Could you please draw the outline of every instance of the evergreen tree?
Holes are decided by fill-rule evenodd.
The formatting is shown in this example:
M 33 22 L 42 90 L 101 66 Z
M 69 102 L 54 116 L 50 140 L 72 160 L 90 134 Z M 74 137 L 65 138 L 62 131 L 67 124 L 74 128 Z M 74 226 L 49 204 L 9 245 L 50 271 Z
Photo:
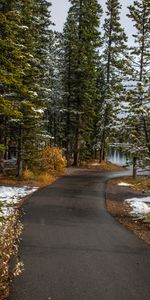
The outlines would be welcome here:
M 98 31 L 101 12 L 101 8 L 96 0 L 91 1 L 89 0 L 71 0 L 71 6 L 68 14 L 68 18 L 64 28 L 64 60 L 65 64 L 64 77 L 65 94 L 64 107 L 66 110 L 66 138 L 67 158 L 69 162 L 71 143 L 74 156 L 74 165 L 77 165 L 79 160 L 79 155 L 83 157 L 85 153 L 90 151 L 91 137 L 91 133 L 93 129 L 95 113 L 95 102 L 98 98 L 97 79 L 98 49 L 100 45 L 100 35 Z
M 51 59 L 50 48 L 50 42 L 51 42 L 53 33 L 50 29 L 51 22 L 50 9 L 51 4 L 47 0 L 42 0 L 34 1 L 28 0 L 22 7 L 22 13 L 23 11 L 25 25 L 29 27 L 29 32 L 25 39 L 25 44 L 27 48 L 30 53 L 30 59 L 29 64 L 31 67 L 28 73 L 25 74 L 24 82 L 28 87 L 30 91 L 30 96 L 29 94 L 27 99 L 23 102 L 27 107 L 27 112 L 24 119 L 26 124 L 24 134 L 24 149 L 26 149 L 24 159 L 26 163 L 30 163 L 36 155 L 37 150 L 38 146 L 43 140 L 47 140 L 47 134 L 45 133 L 43 121 L 44 110 L 46 109 L 50 102 L 52 97 L 50 88 L 51 86 L 51 79 L 50 68 L 52 63 Z M 28 111 L 29 107 L 30 111 Z
M 19 1 L 0 1 L 0 47 L 0 59 L 1 63 L 0 74 L 0 105 L 1 113 L 0 118 L 1 124 L 0 143 L 5 145 L 5 158 L 8 159 L 8 143 L 10 138 L 9 129 L 10 125 L 9 122 L 14 118 L 18 121 L 22 121 L 22 113 L 20 110 L 20 99 L 21 95 L 25 92 L 25 88 L 23 83 L 23 79 L 24 71 L 28 68 L 27 59 L 25 55 L 24 56 L 23 46 L 20 39 L 21 35 L 23 35 L 27 28 L 22 25 L 22 18 L 18 9 Z
M 62 34 L 58 33 L 59 32 L 54 32 L 52 37 L 51 39 L 49 53 L 50 51 L 50 59 L 52 63 L 49 67 L 50 77 L 51 81 L 50 79 L 51 98 L 48 104 L 48 106 L 45 112 L 45 119 L 46 127 L 49 137 L 49 144 L 52 146 L 58 147 L 62 148 L 63 146 L 64 135 L 63 130 L 64 123 L 63 106 L 63 98 L 62 77 L 62 51 L 61 47 L 62 39 Z
M 128 93 L 128 102 L 129 100 L 126 128 L 128 128 L 128 137 L 129 151 L 133 158 L 133 159 L 137 164 L 137 160 L 142 160 L 143 164 L 147 163 L 150 164 L 150 112 L 149 107 L 150 103 L 149 84 L 149 80 L 150 60 L 149 56 L 150 34 L 150 10 L 149 1 L 145 0 L 140 0 L 138 1 L 134 1 L 133 5 L 129 6 L 129 17 L 133 21 L 136 31 L 134 35 L 135 41 L 135 46 L 130 48 L 130 59 L 131 59 L 133 68 L 131 89 Z
M 62 66 L 62 79 L 64 94 L 62 111 L 65 122 L 63 125 L 64 135 L 64 146 L 66 150 L 66 154 L 67 164 L 70 165 L 70 161 L 74 146 L 74 142 L 72 143 L 73 138 L 74 140 L 74 128 L 76 120 L 77 111 L 76 104 L 74 97 L 75 82 L 75 78 L 77 66 L 77 60 L 76 60 L 78 53 L 77 53 L 78 31 L 78 25 L 76 21 L 75 15 L 70 11 L 66 22 L 64 28 L 63 32 L 62 49 L 62 55 L 63 59 Z
M 119 105 L 124 93 L 123 80 L 125 79 L 125 75 L 129 68 L 129 64 L 126 58 L 127 47 L 126 42 L 127 42 L 127 38 L 123 28 L 122 27 L 120 21 L 120 14 L 121 6 L 118 0 L 107 0 L 106 5 L 107 9 L 106 14 L 106 18 L 104 24 L 104 38 L 103 36 L 104 44 L 104 50 L 102 56 L 103 62 L 102 71 L 104 75 L 102 88 L 101 93 L 101 100 L 102 104 L 99 111 L 98 132 L 98 136 L 100 152 L 100 161 L 105 158 L 107 146 L 108 142 L 110 142 L 110 138 L 114 129 L 117 116 L 119 109 Z
M 2 77 L 1 82 L 3 99 L 0 104 L 3 110 L 3 114 L 5 119 L 7 105 L 11 112 L 11 106 L 17 109 L 17 113 L 19 113 L 19 117 L 16 119 L 9 118 L 9 131 L 12 132 L 11 128 L 15 129 L 16 133 L 13 137 L 17 144 L 18 170 L 18 174 L 22 175 L 23 166 L 32 164 L 37 151 L 38 145 L 43 138 L 42 131 L 42 120 L 45 106 L 50 98 L 49 91 L 49 83 L 50 79 L 49 68 L 49 43 L 51 32 L 49 29 L 50 21 L 49 3 L 45 0 L 41 1 L 29 0 L 23 2 L 20 0 L 8 1 L 8 3 L 2 1 L 2 22 L 3 24 L 1 38 L 1 43 L 6 50 L 2 52 Z M 8 91 L 11 98 L 11 102 L 8 96 Z M 4 126 L 4 121 L 2 118 L 2 126 Z M 6 95 L 4 92 L 4 84 L 5 85 Z M 8 44 L 8 39 L 10 39 L 10 43 Z M 6 97 L 4 99 L 4 93 Z

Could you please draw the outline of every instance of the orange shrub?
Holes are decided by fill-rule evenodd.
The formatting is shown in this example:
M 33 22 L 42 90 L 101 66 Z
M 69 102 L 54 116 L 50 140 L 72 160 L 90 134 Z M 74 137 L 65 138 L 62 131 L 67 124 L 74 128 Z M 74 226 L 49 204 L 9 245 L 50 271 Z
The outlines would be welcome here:
M 57 173 L 64 172 L 66 165 L 66 160 L 63 155 L 62 151 L 58 148 L 54 147 L 50 147 L 48 146 L 46 147 L 40 151 L 40 171 L 53 173 Z
M 34 176 L 32 171 L 31 171 L 27 168 L 26 168 L 23 173 L 23 177 L 26 181 L 27 180 L 33 179 L 33 175 Z
M 37 178 L 37 179 L 39 182 L 44 184 L 45 185 L 52 183 L 54 181 L 54 177 L 51 175 L 47 173 L 41 173 Z

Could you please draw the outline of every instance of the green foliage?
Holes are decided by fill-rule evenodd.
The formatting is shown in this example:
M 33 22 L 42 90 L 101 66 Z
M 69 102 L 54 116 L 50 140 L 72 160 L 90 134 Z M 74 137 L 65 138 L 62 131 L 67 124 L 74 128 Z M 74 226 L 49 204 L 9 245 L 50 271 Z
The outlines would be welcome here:
M 150 103 L 149 84 L 149 78 L 148 76 L 150 64 L 149 52 L 150 36 L 150 25 L 149 21 L 150 9 L 149 2 L 146 0 L 133 1 L 135 2 L 129 8 L 129 13 L 128 15 L 131 19 L 136 29 L 136 31 L 134 35 L 135 41 L 134 47 L 130 47 L 130 59 L 131 59 L 133 68 L 131 80 L 135 80 L 133 84 L 129 90 L 127 99 L 128 103 L 128 112 L 125 125 L 127 138 L 127 142 L 128 146 L 127 149 L 137 160 L 140 165 L 150 165 L 150 111 L 149 107 Z
M 90 1 L 86 0 L 79 1 L 73 0 L 69 11 L 67 21 L 64 27 L 63 36 L 64 66 L 63 73 L 64 95 L 64 117 L 66 121 L 65 128 L 66 138 L 65 143 L 67 155 L 71 156 L 68 152 L 74 152 L 74 164 L 77 164 L 82 143 L 86 143 L 84 148 L 88 149 L 88 145 L 91 141 L 91 133 L 93 130 L 95 114 L 95 103 L 99 96 L 99 92 L 97 88 L 97 70 L 99 58 L 98 49 L 101 44 L 100 34 L 98 30 L 99 24 L 100 24 L 101 8 L 96 0 Z
M 100 150 L 100 159 L 104 158 L 109 145 L 114 139 L 123 140 L 119 132 L 120 126 L 124 126 L 124 141 L 129 144 L 133 154 L 140 149 L 144 153 L 143 157 L 148 157 L 150 150 L 150 128 L 148 79 L 149 57 L 149 5 L 148 0 L 135 1 L 129 8 L 129 16 L 132 20 L 136 29 L 135 38 L 135 47 L 130 48 L 130 61 L 126 44 L 127 38 L 120 22 L 120 14 L 121 6 L 119 0 L 106 0 L 106 16 L 103 27 L 104 33 L 102 38 L 99 28 L 102 10 L 97 0 L 70 0 L 70 7 L 62 35 L 51 31 L 51 16 L 50 11 L 51 5 L 48 0 L 30 0 L 24 1 L 20 0 L 4 1 L 0 0 L 0 59 L 1 63 L 0 74 L 0 142 L 6 149 L 0 152 L 6 160 L 9 155 L 9 148 L 16 147 L 18 172 L 21 176 L 25 167 L 33 169 L 37 165 L 38 155 L 38 150 L 47 145 L 55 146 L 65 150 L 68 166 L 74 161 L 75 166 L 79 160 L 92 156 L 95 150 Z M 119 119 L 118 114 L 122 100 L 129 103 L 127 120 Z M 125 98 L 126 91 L 124 85 L 127 77 L 134 80 L 134 89 L 130 90 Z M 130 136 L 125 132 L 125 128 L 130 128 Z
M 49 44 L 52 33 L 48 26 L 51 24 L 49 7 L 52 5 L 45 0 L 29 0 L 25 1 L 17 0 L 9 1 L 0 1 L 1 8 L 0 15 L 0 58 L 1 62 L 0 75 L 0 109 L 1 113 L 0 118 L 0 143 L 5 145 L 6 152 L 11 144 L 16 145 L 17 151 L 18 174 L 22 175 L 22 167 L 32 164 L 36 161 L 37 148 L 42 141 L 42 134 L 44 129 L 43 118 L 45 108 L 52 95 L 46 90 L 49 90 L 51 75 L 49 72 L 50 64 Z M 7 152 L 4 157 L 7 158 Z
M 0 155 L 4 153 L 5 151 L 5 146 L 2 144 L 0 144 Z
M 102 54 L 101 77 L 99 82 L 99 86 L 101 91 L 101 104 L 98 111 L 97 130 L 97 138 L 95 146 L 96 149 L 100 149 L 100 160 L 106 159 L 105 158 L 108 145 L 111 141 L 112 136 L 114 132 L 115 124 L 117 117 L 120 103 L 123 99 L 124 90 L 123 83 L 125 76 L 128 71 L 129 65 L 128 61 L 126 60 L 127 50 L 127 44 L 126 46 L 127 38 L 125 32 L 121 25 L 120 18 L 120 14 L 121 6 L 119 0 L 107 0 L 106 3 L 107 10 L 106 11 L 106 16 L 103 27 L 104 31 L 103 42 L 104 40 L 104 50 Z

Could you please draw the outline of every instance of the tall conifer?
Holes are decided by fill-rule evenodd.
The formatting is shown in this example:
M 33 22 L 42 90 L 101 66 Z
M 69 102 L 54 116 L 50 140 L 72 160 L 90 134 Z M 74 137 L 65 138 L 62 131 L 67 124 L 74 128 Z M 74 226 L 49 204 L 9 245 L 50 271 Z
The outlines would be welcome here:
M 149 77 L 150 65 L 149 49 L 150 41 L 150 8 L 149 1 L 145 0 L 140 0 L 138 1 L 134 1 L 133 5 L 129 6 L 129 13 L 128 15 L 131 19 L 135 28 L 135 33 L 133 36 L 135 40 L 135 45 L 130 50 L 130 58 L 132 62 L 133 69 L 132 76 L 131 80 L 132 84 L 130 92 L 128 94 L 129 106 L 126 125 L 128 129 L 128 133 L 129 151 L 132 155 L 134 161 L 139 159 L 146 163 L 150 164 L 150 111 L 149 107 L 150 103 Z
M 1 15 L 2 28 L 1 35 L 1 44 L 3 48 L 3 52 L 1 52 L 1 60 L 2 64 L 1 73 L 1 86 L 2 88 L 0 105 L 6 120 L 6 113 L 12 112 L 11 106 L 18 110 L 17 118 L 9 118 L 9 136 L 16 131 L 17 135 L 13 135 L 17 145 L 18 170 L 18 174 L 22 175 L 23 166 L 30 165 L 34 162 L 34 158 L 38 146 L 44 137 L 41 131 L 42 129 L 42 119 L 45 107 L 51 96 L 49 86 L 50 77 L 49 68 L 51 62 L 49 58 L 49 45 L 51 33 L 49 26 L 51 24 L 49 8 L 50 4 L 45 0 L 29 0 L 25 1 L 17 0 L 12 1 L 2 1 L 1 6 L 2 10 Z M 2 126 L 4 126 L 4 120 L 2 120 Z
M 121 6 L 118 0 L 107 0 L 106 3 L 107 10 L 106 11 L 106 16 L 104 24 L 104 51 L 102 56 L 103 58 L 103 64 L 104 84 L 102 88 L 102 105 L 99 112 L 99 120 L 98 124 L 99 130 L 98 134 L 99 138 L 100 154 L 100 160 L 105 159 L 107 144 L 110 138 L 111 130 L 117 115 L 118 111 L 118 107 L 123 91 L 123 83 L 124 77 L 128 68 L 128 63 L 126 59 L 127 44 L 126 46 L 127 38 L 125 32 L 121 25 L 120 18 L 120 14 Z
M 79 154 L 81 154 L 81 149 L 84 156 L 85 151 L 89 152 L 90 148 L 90 140 L 91 132 L 93 129 L 93 121 L 95 114 L 95 101 L 98 96 L 98 92 L 96 83 L 97 77 L 98 49 L 100 45 L 100 36 L 99 31 L 101 8 L 97 1 L 98 0 L 71 0 L 71 6 L 68 15 L 67 22 L 64 29 L 65 51 L 65 58 L 67 62 L 66 67 L 66 81 L 65 83 L 67 95 L 66 99 L 67 119 L 66 131 L 67 135 L 66 141 L 68 150 L 70 147 L 70 142 L 73 146 L 74 158 L 74 164 L 77 165 L 79 160 Z M 71 127 L 72 133 L 69 132 Z M 72 134 L 71 140 L 69 139 Z

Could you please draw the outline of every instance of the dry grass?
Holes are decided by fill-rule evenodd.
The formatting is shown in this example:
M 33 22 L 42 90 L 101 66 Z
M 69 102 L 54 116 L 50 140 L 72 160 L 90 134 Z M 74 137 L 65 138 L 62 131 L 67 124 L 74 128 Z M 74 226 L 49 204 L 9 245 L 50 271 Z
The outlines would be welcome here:
M 12 277 L 17 276 L 22 272 L 23 266 L 22 262 L 19 262 L 17 258 L 19 237 L 22 231 L 22 225 L 18 219 L 20 213 L 16 210 L 9 218 L 1 220 L 0 223 L 0 299 L 2 300 L 6 300 L 9 294 L 9 288 L 10 280 L 12 280 Z M 16 256 L 15 263 L 11 272 L 10 273 L 9 264 L 10 260 L 12 256 Z
M 43 186 L 53 183 L 55 181 L 55 177 L 47 173 L 44 173 L 40 174 L 37 178 L 37 182 L 40 183 L 41 186 Z
M 23 173 L 23 178 L 26 180 L 31 180 L 35 177 L 34 176 L 33 172 L 26 168 Z
M 123 182 L 127 183 L 131 185 L 130 188 L 134 189 L 134 190 L 146 192 L 150 192 L 150 178 L 148 178 L 143 176 L 139 176 L 135 179 L 134 179 L 131 177 L 124 177 L 117 179 L 112 180 L 112 182 L 117 183 Z
M 108 161 L 102 161 L 100 164 L 100 169 L 104 171 L 116 171 L 123 170 L 123 167 L 119 166 Z
M 143 222 L 144 223 L 148 225 L 150 228 L 150 213 L 148 214 L 144 217 Z
M 29 171 L 28 174 L 33 174 L 28 176 L 27 177 L 27 173 L 25 173 L 25 176 L 20 179 L 14 177 L 13 179 L 8 177 L 7 178 L 3 177 L 0 178 L 0 185 L 9 186 L 18 186 L 18 187 L 26 185 L 27 186 L 34 187 L 34 186 L 38 187 L 42 187 L 52 183 L 56 180 L 56 176 L 46 173 L 42 173 L 34 175 L 33 173 Z
M 96 160 L 92 159 L 94 160 L 85 161 L 81 162 L 80 167 L 82 167 L 90 169 L 94 169 L 104 171 L 118 171 L 123 169 L 122 167 L 114 164 L 108 161 L 102 161 L 100 164 L 99 160 Z

